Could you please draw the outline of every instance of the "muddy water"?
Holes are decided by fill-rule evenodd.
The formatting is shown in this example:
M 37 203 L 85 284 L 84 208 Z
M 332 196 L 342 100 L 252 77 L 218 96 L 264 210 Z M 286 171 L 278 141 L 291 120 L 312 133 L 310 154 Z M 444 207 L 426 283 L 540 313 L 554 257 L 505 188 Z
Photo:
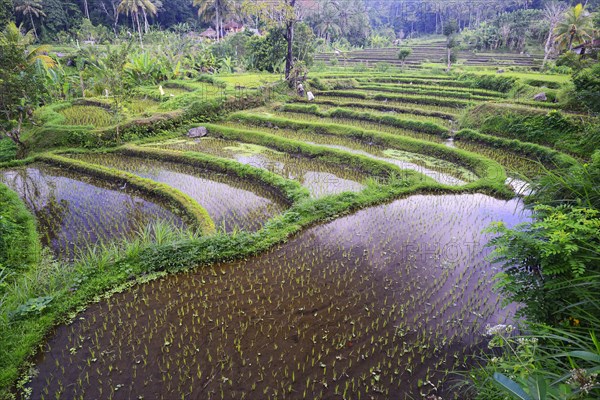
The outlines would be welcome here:
M 320 197 L 331 194 L 336 194 L 348 191 L 360 191 L 365 187 L 361 182 L 368 178 L 365 174 L 340 166 L 336 166 L 325 163 L 272 150 L 265 147 L 233 141 L 213 138 L 204 138 L 199 140 L 179 141 L 173 143 L 159 145 L 159 147 L 183 151 L 194 151 L 206 153 L 221 157 L 232 158 L 239 162 L 274 172 L 287 178 L 297 180 L 308 189 L 313 197 Z
M 38 221 L 38 228 L 43 244 L 51 248 L 58 257 L 65 259 L 73 259 L 79 249 L 85 249 L 101 242 L 106 243 L 116 240 L 134 237 L 137 232 L 151 223 L 162 220 L 180 227 L 184 225 L 181 219 L 163 207 L 147 197 L 123 187 L 121 183 L 111 183 L 42 164 L 35 164 L 27 167 L 0 171 L 0 180 L 12 189 L 16 191 L 35 215 Z
M 260 229 L 267 220 L 285 210 L 286 204 L 263 186 L 225 175 L 183 164 L 112 154 L 78 154 L 71 157 L 125 171 L 169 185 L 187 194 L 205 208 L 217 226 L 228 232 L 238 229 L 253 231 Z
M 71 325 L 59 327 L 47 345 L 37 367 L 39 374 L 32 379 L 33 398 L 241 399 L 318 399 L 406 399 L 436 392 L 444 398 L 452 398 L 441 389 L 446 371 L 464 367 L 466 356 L 482 341 L 486 323 L 505 322 L 512 312 L 502 308 L 491 287 L 495 270 L 484 259 L 486 237 L 480 233 L 490 222 L 500 220 L 511 226 L 526 219 L 517 200 L 503 201 L 478 195 L 416 196 L 366 210 L 308 230 L 285 243 L 255 258 L 169 277 L 140 286 L 92 306 Z

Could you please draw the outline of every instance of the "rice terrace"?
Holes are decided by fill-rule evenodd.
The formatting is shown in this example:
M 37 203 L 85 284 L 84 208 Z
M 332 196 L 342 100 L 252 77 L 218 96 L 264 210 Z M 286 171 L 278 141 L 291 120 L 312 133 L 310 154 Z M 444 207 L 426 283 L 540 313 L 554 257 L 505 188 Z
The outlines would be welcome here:
M 556 400 L 600 398 L 600 62 L 600 1 L 436 0 L 140 0 L 0 0 L 0 399 L 393 399 Z

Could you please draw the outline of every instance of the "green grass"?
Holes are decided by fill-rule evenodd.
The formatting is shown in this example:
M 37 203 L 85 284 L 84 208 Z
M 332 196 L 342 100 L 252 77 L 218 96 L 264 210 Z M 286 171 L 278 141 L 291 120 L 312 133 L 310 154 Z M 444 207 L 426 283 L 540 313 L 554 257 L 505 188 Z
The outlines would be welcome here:
M 41 247 L 36 227 L 36 222 L 35 218 L 27 208 L 16 193 L 0 182 L 0 299 L 4 289 L 3 280 L 12 281 L 12 275 L 16 273 L 21 273 L 29 269 L 39 261 Z
M 65 123 L 68 125 L 85 126 L 90 125 L 94 127 L 103 127 L 110 126 L 113 120 L 113 116 L 106 110 L 100 107 L 83 105 L 74 105 L 59 111 L 65 118 Z
M 550 167 L 567 167 L 576 163 L 575 159 L 565 154 L 549 148 L 537 144 L 524 142 L 514 139 L 509 139 L 482 134 L 476 131 L 468 129 L 463 129 L 456 133 L 455 138 L 461 140 L 467 140 L 472 142 L 481 143 L 493 147 L 503 149 L 540 162 Z
M 521 80 L 543 80 L 551 82 L 555 82 L 560 84 L 564 84 L 569 82 L 572 76 L 568 75 L 553 75 L 544 73 L 534 72 L 521 72 L 507 71 L 501 75 L 512 77 Z M 469 68 L 469 72 L 473 74 L 482 75 L 498 75 L 496 69 L 490 70 L 483 70 L 479 68 L 471 67 L 473 68 Z

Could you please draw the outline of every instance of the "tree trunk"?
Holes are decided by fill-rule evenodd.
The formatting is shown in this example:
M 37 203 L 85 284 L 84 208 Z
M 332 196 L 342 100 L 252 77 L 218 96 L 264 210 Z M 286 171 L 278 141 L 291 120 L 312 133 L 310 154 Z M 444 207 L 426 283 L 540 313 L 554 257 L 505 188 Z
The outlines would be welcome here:
M 285 78 L 288 79 L 290 75 L 291 70 L 293 67 L 293 51 L 294 25 L 294 21 L 288 21 L 287 23 L 286 30 L 287 50 L 285 70 Z
M 146 10 L 142 7 L 142 11 L 144 18 L 144 33 L 148 33 L 149 29 L 149 24 L 148 22 Z
M 550 53 L 551 49 L 553 34 L 553 28 L 554 28 L 553 24 L 551 24 L 548 35 L 545 45 L 545 53 L 542 65 L 541 69 L 542 68 L 543 69 L 546 63 Z
M 80 86 L 82 94 L 82 97 L 86 98 L 85 97 L 85 88 L 83 76 L 82 72 L 79 73 L 80 82 Z
M 285 71 L 285 78 L 288 79 L 291 71 L 293 67 L 293 50 L 294 30 L 294 26 L 295 22 L 293 19 L 287 21 L 286 26 L 286 31 L 287 49 Z M 295 6 L 296 0 L 290 0 L 289 5 L 293 10 Z
M 141 25 L 139 19 L 138 13 L 136 13 L 135 12 L 134 17 L 136 23 L 139 36 L 140 44 L 140 45 L 143 50 L 143 45 L 142 34 Z
M 89 14 L 88 4 L 87 0 L 84 0 L 84 11 L 85 15 L 88 20 L 90 19 Z
M 569 41 L 568 50 L 570 51 L 572 50 L 574 38 L 575 34 L 571 34 Z
M 218 0 L 215 2 L 216 16 L 216 29 L 217 35 L 216 40 L 219 41 L 221 36 L 220 27 L 220 5 L 218 1 Z
M 33 20 L 32 15 L 33 14 L 29 13 L 30 19 L 36 40 L 40 39 L 38 37 L 36 28 Z

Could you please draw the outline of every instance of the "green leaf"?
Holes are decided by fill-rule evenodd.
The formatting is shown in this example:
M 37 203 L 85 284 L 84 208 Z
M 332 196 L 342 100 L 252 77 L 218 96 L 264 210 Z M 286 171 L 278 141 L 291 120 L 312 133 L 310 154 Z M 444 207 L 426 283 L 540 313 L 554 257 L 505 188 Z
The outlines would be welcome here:
M 548 386 L 546 381 L 543 377 L 538 375 L 533 377 L 529 379 L 529 385 L 530 392 L 534 400 L 545 400 L 546 398 Z
M 600 363 L 600 355 L 591 352 L 583 351 L 574 351 L 567 353 L 570 356 L 598 363 Z
M 497 383 L 501 385 L 504 390 L 510 393 L 517 398 L 521 400 L 533 400 L 519 385 L 503 374 L 496 372 L 494 374 L 494 378 Z

